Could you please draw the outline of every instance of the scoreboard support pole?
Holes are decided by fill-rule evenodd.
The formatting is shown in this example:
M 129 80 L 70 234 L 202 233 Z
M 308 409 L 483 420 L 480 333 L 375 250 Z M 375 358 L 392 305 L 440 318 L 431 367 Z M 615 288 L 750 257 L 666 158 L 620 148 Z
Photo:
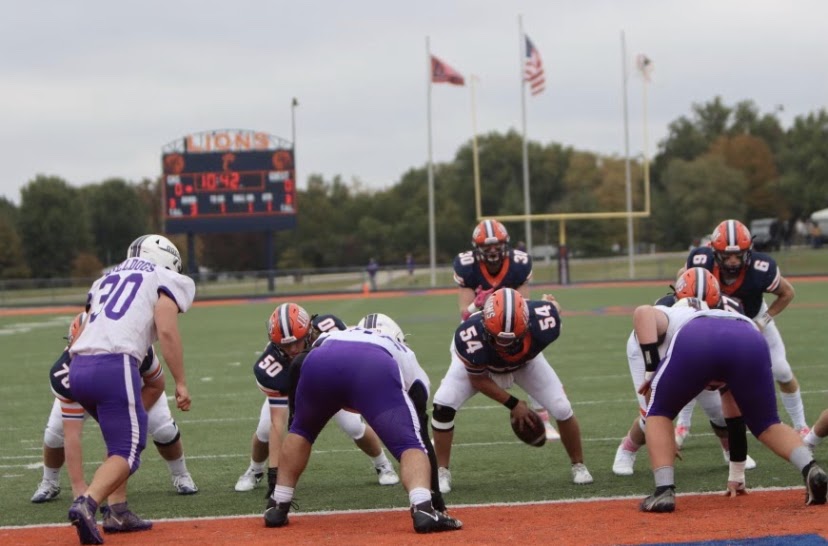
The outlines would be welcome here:
M 191 276 L 197 275 L 198 270 L 196 261 L 195 240 L 195 236 L 193 232 L 187 232 L 187 243 L 188 265 L 188 269 Z
M 266 262 L 268 285 L 268 292 L 275 292 L 274 258 L 274 233 L 271 229 L 266 232 Z

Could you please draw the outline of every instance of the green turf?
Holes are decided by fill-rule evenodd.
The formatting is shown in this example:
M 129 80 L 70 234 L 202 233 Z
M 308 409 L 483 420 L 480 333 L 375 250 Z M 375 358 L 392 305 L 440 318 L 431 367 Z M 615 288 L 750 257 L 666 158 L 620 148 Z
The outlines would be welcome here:
M 476 395 L 458 415 L 452 462 L 455 490 L 446 497 L 450 504 L 647 494 L 652 486 L 646 452 L 641 452 L 634 477 L 622 478 L 612 475 L 611 466 L 617 444 L 637 412 L 625 356 L 625 343 L 632 326 L 630 315 L 635 305 L 651 302 L 666 292 L 666 285 L 611 288 L 554 288 L 565 310 L 562 336 L 545 353 L 564 383 L 582 427 L 586 461 L 596 481 L 592 486 L 575 486 L 570 483 L 569 464 L 560 443 L 538 449 L 520 444 L 509 428 L 507 410 L 482 395 Z M 130 480 L 130 503 L 147 518 L 260 513 L 264 508 L 263 487 L 251 493 L 236 493 L 232 486 L 249 461 L 249 447 L 263 397 L 257 387 L 250 367 L 265 343 L 265 321 L 276 305 L 254 302 L 232 306 L 195 307 L 180 319 L 193 410 L 189 413 L 173 412 L 182 430 L 189 467 L 201 490 L 193 497 L 179 497 L 173 492 L 166 467 L 151 444 L 144 453 L 142 469 Z M 28 502 L 41 475 L 39 464 L 43 429 L 53 399 L 47 381 L 48 368 L 60 353 L 70 315 L 0 317 L 0 369 L 5 380 L 0 387 L 0 526 L 64 521 L 71 494 L 65 470 L 62 475 L 63 492 L 58 500 L 42 506 Z M 302 511 L 406 506 L 408 500 L 401 486 L 379 487 L 368 459 L 333 425 L 323 432 L 295 495 Z M 350 324 L 372 310 L 392 315 L 410 335 L 408 340 L 431 377 L 433 393 L 448 365 L 448 344 L 457 322 L 456 297 L 417 294 L 399 298 L 310 301 L 303 304 L 310 312 L 335 313 Z M 808 421 L 812 422 L 827 405 L 828 350 L 822 342 L 828 299 L 828 283 L 794 281 L 798 297 L 777 322 L 787 343 L 788 356 L 802 384 Z M 722 489 L 728 474 L 717 442 L 697 410 L 693 430 L 676 470 L 679 491 L 709 491 Z M 798 472 L 750 438 L 750 451 L 760 467 L 748 473 L 748 486 L 788 486 L 802 484 Z M 96 425 L 88 422 L 84 442 L 89 478 L 104 448 Z M 535 298 L 551 289 L 533 288 Z

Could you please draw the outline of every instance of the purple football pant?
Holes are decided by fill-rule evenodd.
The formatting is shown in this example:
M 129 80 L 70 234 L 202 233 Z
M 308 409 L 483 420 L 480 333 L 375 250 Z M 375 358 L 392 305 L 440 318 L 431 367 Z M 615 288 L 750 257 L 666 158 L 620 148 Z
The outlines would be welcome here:
M 681 409 L 711 382 L 725 382 L 739 407 L 748 428 L 757 437 L 770 426 L 779 422 L 769 348 L 761 333 L 745 321 L 723 318 L 699 317 L 690 321 L 678 331 L 656 377 L 647 416 L 663 416 L 674 419 Z
M 130 467 L 130 473 L 134 473 L 140 465 L 140 455 L 146 445 L 147 427 L 147 415 L 143 406 L 140 393 L 142 384 L 138 370 L 138 360 L 123 354 L 102 354 L 100 355 L 77 355 L 72 359 L 69 376 L 70 387 L 73 398 L 85 408 L 99 423 L 106 446 L 108 456 L 120 456 L 127 460 Z
M 295 410 L 290 432 L 298 434 L 313 443 L 322 429 L 335 413 L 342 409 L 353 410 L 361 414 L 398 461 L 404 451 L 412 448 L 427 452 L 420 438 L 419 422 L 413 403 L 403 388 L 399 366 L 390 354 L 381 347 L 367 343 L 330 340 L 310 351 L 303 363 L 294 401 Z

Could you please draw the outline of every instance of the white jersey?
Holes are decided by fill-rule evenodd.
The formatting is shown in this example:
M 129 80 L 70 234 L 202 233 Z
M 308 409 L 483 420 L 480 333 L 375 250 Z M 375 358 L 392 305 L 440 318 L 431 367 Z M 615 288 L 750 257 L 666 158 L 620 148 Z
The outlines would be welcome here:
M 431 390 L 428 376 L 419 363 L 413 351 L 404 344 L 396 341 L 390 337 L 373 330 L 352 327 L 346 330 L 335 330 L 323 333 L 313 345 L 317 346 L 328 341 L 341 341 L 367 343 L 382 347 L 392 356 L 399 366 L 403 383 L 405 390 L 409 390 L 416 381 L 420 381 L 425 386 L 427 391 Z
M 668 326 L 663 338 L 658 346 L 659 356 L 663 359 L 676 332 L 687 322 L 699 314 L 701 312 L 689 306 L 667 307 L 669 306 L 656 305 L 654 308 L 666 314 L 668 321 Z M 641 353 L 635 333 L 636 332 L 632 332 L 628 342 L 628 357 L 640 357 Z M 634 355 L 629 355 L 630 351 L 634 352 Z
M 147 353 L 147 347 L 158 339 L 154 321 L 154 308 L 162 292 L 174 300 L 182 313 L 190 309 L 195 295 L 195 284 L 190 278 L 158 266 L 151 262 L 137 258 L 129 258 L 94 283 L 88 295 L 89 315 L 81 334 L 70 349 L 70 355 L 127 354 L 141 361 Z

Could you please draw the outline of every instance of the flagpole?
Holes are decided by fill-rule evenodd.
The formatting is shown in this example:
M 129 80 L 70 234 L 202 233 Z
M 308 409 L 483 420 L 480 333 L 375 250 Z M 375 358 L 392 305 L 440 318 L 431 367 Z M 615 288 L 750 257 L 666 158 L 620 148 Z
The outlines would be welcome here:
M 435 225 L 434 184 L 432 149 L 432 109 L 431 102 L 432 80 L 432 63 L 430 49 L 429 37 L 427 35 L 426 40 L 427 66 L 428 68 L 427 77 L 427 121 L 428 143 L 428 214 L 430 265 L 430 287 L 436 287 L 436 248 Z
M 623 107 L 624 127 L 625 161 L 625 179 L 627 222 L 628 253 L 629 267 L 629 279 L 635 279 L 634 254 L 634 242 L 632 208 L 631 177 L 631 172 L 629 150 L 629 134 L 628 111 L 627 84 L 627 61 L 625 35 L 622 29 L 621 34 L 622 74 Z
M 470 78 L 471 101 L 473 137 L 472 141 L 473 145 L 473 166 L 474 178 L 476 214 L 476 221 L 480 221 L 482 216 L 481 198 L 480 177 L 479 160 L 477 140 L 476 111 L 475 86 L 476 76 L 472 74 Z
M 647 104 L 647 85 L 649 82 L 647 74 L 641 74 L 645 77 L 642 78 L 643 91 L 642 96 L 643 105 L 642 109 L 643 123 L 643 165 L 645 189 L 645 209 L 649 214 L 650 208 L 650 187 L 648 147 L 648 127 Z
M 522 128 L 523 141 L 522 144 L 523 180 L 524 202 L 526 241 L 526 250 L 531 256 L 532 242 L 531 223 L 529 217 L 531 213 L 530 207 L 529 178 L 526 120 L 525 80 L 524 73 L 525 39 L 522 23 L 522 15 L 518 15 L 519 31 L 519 64 L 521 88 L 521 106 Z

